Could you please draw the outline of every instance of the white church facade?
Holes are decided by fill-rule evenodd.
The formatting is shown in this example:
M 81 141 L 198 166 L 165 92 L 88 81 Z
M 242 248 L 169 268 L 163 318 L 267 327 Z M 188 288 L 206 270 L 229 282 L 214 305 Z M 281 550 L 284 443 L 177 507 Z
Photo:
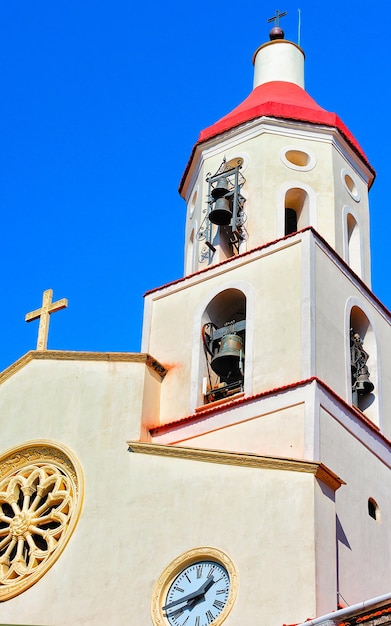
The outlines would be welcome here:
M 254 52 L 254 90 L 235 110 L 201 133 L 183 175 L 179 190 L 187 205 L 184 278 L 146 293 L 141 353 L 95 353 L 47 350 L 43 330 L 40 345 L 0 374 L 1 449 L 0 454 L 0 624 L 47 626 L 92 625 L 215 626 L 311 624 L 355 624 L 358 614 L 364 624 L 389 623 L 391 536 L 390 470 L 391 466 L 391 315 L 371 291 L 368 193 L 375 173 L 355 138 L 337 116 L 321 108 L 304 89 L 304 53 L 275 26 L 270 41 Z M 66 304 L 49 301 L 34 315 L 43 318 Z

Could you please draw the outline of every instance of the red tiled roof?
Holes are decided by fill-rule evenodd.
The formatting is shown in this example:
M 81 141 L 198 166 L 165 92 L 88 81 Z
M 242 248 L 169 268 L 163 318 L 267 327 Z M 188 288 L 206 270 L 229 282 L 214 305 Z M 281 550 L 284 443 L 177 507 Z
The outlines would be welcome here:
M 391 607 L 387 607 L 387 608 L 382 610 L 378 610 L 369 614 L 361 616 L 362 617 L 357 617 L 356 622 L 357 624 L 361 624 L 369 621 L 370 620 L 374 620 L 383 616 L 391 613 Z
M 201 132 L 194 148 L 180 185 L 181 190 L 194 154 L 196 146 L 222 133 L 240 125 L 263 116 L 301 121 L 306 123 L 322 125 L 338 129 L 343 136 L 364 161 L 375 177 L 375 172 L 368 160 L 363 150 L 353 135 L 337 115 L 320 107 L 310 95 L 302 88 L 294 83 L 281 81 L 274 81 L 258 85 L 242 103 L 221 119 Z
M 251 93 L 240 105 L 217 122 L 200 133 L 198 141 L 201 142 L 250 120 L 263 116 L 297 120 L 339 128 L 338 129 L 359 153 L 369 166 L 367 158 L 359 144 L 345 125 L 335 113 L 329 112 L 319 106 L 311 96 L 302 88 L 294 83 L 279 81 L 273 81 L 258 86 Z

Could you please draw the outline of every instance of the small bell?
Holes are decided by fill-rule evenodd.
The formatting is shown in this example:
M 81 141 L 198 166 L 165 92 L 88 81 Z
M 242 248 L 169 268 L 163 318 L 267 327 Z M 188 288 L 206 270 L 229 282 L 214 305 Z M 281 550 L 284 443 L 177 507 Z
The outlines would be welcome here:
M 360 394 L 367 394 L 371 393 L 374 389 L 373 383 L 369 380 L 369 371 L 367 366 L 363 366 L 360 371 L 360 373 L 356 381 L 355 386 L 355 390 Z

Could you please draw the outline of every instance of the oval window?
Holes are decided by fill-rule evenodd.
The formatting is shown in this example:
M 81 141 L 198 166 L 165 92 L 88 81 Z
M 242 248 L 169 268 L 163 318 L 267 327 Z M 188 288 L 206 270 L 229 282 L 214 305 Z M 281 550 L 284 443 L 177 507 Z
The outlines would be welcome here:
M 346 189 L 351 197 L 357 202 L 361 201 L 360 200 L 360 194 L 356 183 L 352 177 L 347 171 L 346 169 L 343 169 L 341 173 L 342 180 Z
M 288 150 L 285 154 L 287 160 L 292 164 L 296 165 L 300 167 L 304 167 L 309 164 L 310 159 L 309 155 L 306 153 L 302 151 L 298 150 Z
M 291 169 L 305 171 L 309 171 L 315 166 L 316 162 L 315 156 L 311 152 L 303 150 L 295 146 L 287 146 L 282 149 L 280 153 L 280 157 L 282 161 L 285 165 Z

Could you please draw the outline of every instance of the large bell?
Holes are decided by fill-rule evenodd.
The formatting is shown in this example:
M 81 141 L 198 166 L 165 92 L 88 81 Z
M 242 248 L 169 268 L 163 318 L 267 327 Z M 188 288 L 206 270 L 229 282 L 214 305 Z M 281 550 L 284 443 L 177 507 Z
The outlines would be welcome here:
M 224 178 L 219 178 L 217 182 L 216 187 L 213 188 L 211 192 L 212 197 L 216 200 L 226 195 L 229 190 L 227 178 L 222 177 Z
M 222 197 L 217 199 L 215 203 L 209 214 L 209 220 L 213 223 L 219 226 L 228 225 L 231 223 L 232 215 L 229 199 L 224 197 Z
M 223 382 L 230 382 L 241 379 L 243 375 L 243 364 L 244 356 L 242 339 L 239 335 L 231 333 L 223 336 L 221 340 L 219 351 L 211 360 L 211 366 L 213 370 L 220 378 Z
M 374 385 L 369 378 L 369 371 L 367 367 L 363 366 L 357 379 L 355 385 L 355 390 L 360 394 L 367 394 L 371 393 L 374 389 Z

